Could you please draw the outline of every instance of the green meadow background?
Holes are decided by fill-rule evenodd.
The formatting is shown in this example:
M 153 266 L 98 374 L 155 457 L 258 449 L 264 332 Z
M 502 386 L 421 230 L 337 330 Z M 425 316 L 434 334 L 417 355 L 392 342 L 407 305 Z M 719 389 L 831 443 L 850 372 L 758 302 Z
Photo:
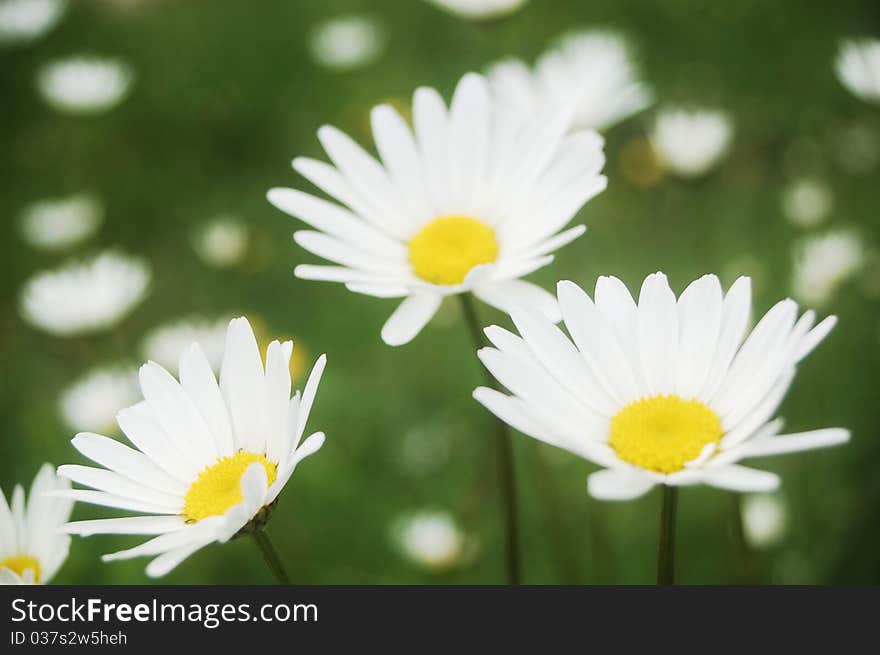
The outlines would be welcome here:
M 187 316 L 238 313 L 261 318 L 273 334 L 292 336 L 311 361 L 324 351 L 330 359 L 309 427 L 327 432 L 325 447 L 300 467 L 285 490 L 269 529 L 295 582 L 312 584 L 503 583 L 504 562 L 490 415 L 470 398 L 482 375 L 456 303 L 450 302 L 415 342 L 395 350 L 381 343 L 378 331 L 396 303 L 352 294 L 341 285 L 297 280 L 292 272 L 296 263 L 318 261 L 291 241 L 297 222 L 268 205 L 264 192 L 274 185 L 310 187 L 289 168 L 294 155 L 323 156 L 314 132 L 329 122 L 367 143 L 369 107 L 384 100 L 405 103 L 415 86 L 432 84 L 448 96 L 461 75 L 509 54 L 533 60 L 563 32 L 577 27 L 612 27 L 631 36 L 658 100 L 723 107 L 736 119 L 732 153 L 707 178 L 694 182 L 639 179 L 620 156 L 646 136 L 655 108 L 606 131 L 609 187 L 580 213 L 590 230 L 531 279 L 548 287 L 566 277 L 591 289 L 598 274 L 614 274 L 636 290 L 645 274 L 663 269 L 677 292 L 702 273 L 717 272 L 727 287 L 741 273 L 754 276 L 756 314 L 791 293 L 792 243 L 805 232 L 783 219 L 781 190 L 797 176 L 817 176 L 829 184 L 836 200 L 827 226 L 852 226 L 872 248 L 880 236 L 880 170 L 875 164 L 853 174 L 844 164 L 851 149 L 880 149 L 880 110 L 853 98 L 834 77 L 832 62 L 841 37 L 880 34 L 880 6 L 873 0 L 849 0 L 832 3 L 670 0 L 535 0 L 511 18 L 488 25 L 468 24 L 418 0 L 146 0 L 125 2 L 74 0 L 58 29 L 31 46 L 0 49 L 0 212 L 5 228 L 0 248 L 0 487 L 29 484 L 41 463 L 84 463 L 56 409 L 59 393 L 91 366 L 124 358 L 137 365 L 141 336 L 158 324 Z M 840 315 L 840 326 L 803 365 L 781 412 L 791 430 L 840 425 L 853 430 L 850 446 L 759 461 L 782 475 L 789 527 L 778 545 L 752 554 L 751 572 L 741 564 L 732 531 L 733 495 L 706 487 L 683 490 L 679 510 L 678 580 L 684 583 L 880 583 L 880 405 L 876 380 L 880 361 L 880 272 L 874 259 L 820 311 Z M 517 434 L 514 441 L 521 510 L 523 576 L 526 583 L 652 583 L 654 578 L 660 493 L 627 503 L 599 503 L 585 494 L 591 464 Z M 66 260 L 30 249 L 18 236 L 15 220 L 29 201 L 92 189 L 106 204 L 106 221 L 98 235 L 71 254 L 84 255 L 112 245 L 150 260 L 155 274 L 151 295 L 113 333 L 85 339 L 55 338 L 26 326 L 17 312 L 17 292 L 27 276 Z M 48 60 L 82 51 L 124 57 L 137 69 L 134 92 L 119 108 L 95 117 L 68 116 L 52 110 L 35 94 L 34 73 Z M 478 544 L 470 561 L 443 573 L 426 572 L 400 556 L 390 535 L 396 517 L 423 508 L 449 509 Z M 308 55 L 307 34 L 320 21 L 355 12 L 375 17 L 387 30 L 388 46 L 379 60 L 362 70 L 339 73 L 322 68 Z M 240 540 L 200 551 L 162 581 L 174 584 L 271 583 L 254 543 Z M 101 564 L 99 555 L 138 543 L 138 537 L 100 536 L 74 540 L 69 558 L 54 583 L 146 584 L 145 560 Z M 222 212 L 239 215 L 254 235 L 244 263 L 230 270 L 207 269 L 193 253 L 190 235 L 202 222 Z M 120 514 L 79 504 L 75 519 Z M 507 324 L 505 317 L 480 304 L 482 322 Z

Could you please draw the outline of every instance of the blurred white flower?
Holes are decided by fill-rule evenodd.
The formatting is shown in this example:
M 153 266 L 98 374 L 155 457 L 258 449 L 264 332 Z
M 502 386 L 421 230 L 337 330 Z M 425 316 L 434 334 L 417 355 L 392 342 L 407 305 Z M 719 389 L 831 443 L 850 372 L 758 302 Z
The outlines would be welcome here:
M 851 39 L 842 42 L 835 64 L 835 69 L 840 82 L 855 96 L 867 102 L 880 104 L 880 39 L 863 39 L 857 40 Z
M 193 239 L 193 246 L 197 255 L 205 264 L 217 268 L 226 268 L 234 266 L 242 260 L 247 251 L 250 239 L 248 227 L 243 223 L 235 218 L 223 216 L 215 219 L 200 228 Z
M 841 283 L 858 271 L 864 263 L 864 248 L 861 239 L 857 233 L 851 230 L 838 230 L 815 236 L 805 237 L 795 244 L 793 256 L 794 260 L 793 295 L 804 303 L 814 306 L 821 306 L 831 298 Z
M 657 117 L 651 136 L 651 142 L 656 154 L 664 166 L 673 173 L 682 177 L 698 177 L 704 174 L 716 164 L 728 151 L 733 134 L 732 120 L 724 113 L 719 111 L 703 110 L 690 111 L 681 109 L 664 109 Z
M 66 0 L 0 0 L 0 44 L 11 44 L 31 42 L 43 36 L 53 29 L 63 15 L 67 5 Z
M 110 328 L 123 319 L 145 297 L 151 277 L 149 265 L 143 260 L 111 251 L 107 251 L 87 261 L 68 264 L 58 270 L 39 273 L 24 283 L 20 297 L 20 310 L 24 319 L 33 326 L 57 336 L 71 336 L 97 332 Z
M 763 548 L 771 546 L 779 541 L 784 535 L 787 525 L 787 509 L 784 503 L 777 495 L 769 494 L 752 494 L 744 496 L 741 510 L 744 534 L 747 543 L 754 548 Z
M 532 71 L 521 61 L 514 59 L 503 60 L 489 67 L 488 75 L 494 93 L 514 111 L 525 115 L 534 114 L 547 104 L 573 107 L 575 111 L 574 127 L 603 130 L 647 107 L 652 101 L 651 91 L 638 80 L 627 43 L 623 37 L 612 32 L 598 31 L 586 31 L 569 35 L 561 40 L 558 46 L 541 56 Z
M 112 430 L 115 425 L 117 413 L 122 409 L 133 405 L 141 400 L 136 371 L 122 366 L 109 366 L 92 370 L 75 382 L 63 392 L 59 400 L 59 408 L 61 415 L 68 426 L 78 432 L 102 432 Z
M 437 7 L 464 18 L 477 21 L 498 18 L 511 14 L 525 5 L 528 0 L 427 0 Z
M 0 584 L 44 584 L 50 581 L 67 557 L 71 537 L 59 532 L 59 528 L 67 521 L 71 512 L 73 501 L 65 498 L 49 497 L 49 493 L 58 492 L 70 488 L 70 482 L 57 478 L 53 466 L 44 463 L 33 482 L 26 500 L 23 486 L 17 484 L 7 502 L 6 496 L 0 490 Z
M 327 21 L 314 28 L 309 37 L 309 46 L 313 59 L 319 64 L 334 70 L 350 70 L 371 64 L 381 55 L 386 40 L 384 31 L 379 23 L 373 19 L 365 16 L 348 16 Z
M 395 526 L 394 530 L 397 544 L 403 554 L 413 562 L 430 570 L 437 571 L 451 568 L 459 562 L 464 552 L 466 541 L 464 535 L 453 518 L 449 513 L 440 511 L 423 511 L 400 520 Z
M 806 178 L 794 181 L 783 190 L 782 201 L 782 210 L 787 219 L 794 225 L 801 227 L 812 227 L 820 224 L 829 214 L 833 206 L 833 195 L 829 186 L 822 181 Z
M 35 248 L 52 251 L 66 249 L 94 235 L 104 218 L 103 206 L 98 198 L 87 194 L 77 194 L 66 197 L 41 200 L 32 204 L 25 209 L 21 218 L 21 233 L 25 241 Z
M 98 113 L 113 108 L 125 98 L 130 90 L 134 76 L 132 68 L 126 63 L 118 59 L 89 56 L 74 56 L 47 64 L 40 71 L 37 78 L 37 86 L 45 101 L 59 111 L 74 113 Z
M 148 333 L 142 344 L 142 351 L 146 359 L 157 363 L 170 372 L 176 372 L 180 358 L 183 352 L 194 343 L 199 343 L 213 371 L 219 373 L 223 355 L 229 318 L 214 320 L 199 318 L 193 318 L 174 322 L 157 328 Z

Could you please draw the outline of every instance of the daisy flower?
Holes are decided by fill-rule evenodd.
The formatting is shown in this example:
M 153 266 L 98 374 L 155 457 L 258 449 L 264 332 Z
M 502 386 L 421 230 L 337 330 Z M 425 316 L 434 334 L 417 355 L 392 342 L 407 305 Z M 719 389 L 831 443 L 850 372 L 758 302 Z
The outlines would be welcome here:
M 520 60 L 512 59 L 502 60 L 489 68 L 488 75 L 495 94 L 515 111 L 528 115 L 546 105 L 571 106 L 575 108 L 574 127 L 604 130 L 642 110 L 652 102 L 652 94 L 646 85 L 639 81 L 628 45 L 623 37 L 613 32 L 591 30 L 571 34 L 563 38 L 557 46 L 540 57 L 533 70 Z
M 128 95 L 134 79 L 134 72 L 128 64 L 118 59 L 89 56 L 76 56 L 49 63 L 40 70 L 37 80 L 37 87 L 44 100 L 57 110 L 76 114 L 99 113 L 111 109 L 117 105 Z
M 68 553 L 70 537 L 57 531 L 68 519 L 74 504 L 69 499 L 48 497 L 48 493 L 62 491 L 69 488 L 68 481 L 56 478 L 52 465 L 44 464 L 32 484 L 27 501 L 24 490 L 20 485 L 14 488 L 9 504 L 4 494 L 0 490 L 0 584 L 44 584 L 49 582 L 64 562 Z
M 53 29 L 62 17 L 67 5 L 66 0 L 1 0 L 0 5 L 0 44 L 8 44 L 27 43 L 40 38 Z
M 693 178 L 702 176 L 718 163 L 729 149 L 733 134 L 732 122 L 728 116 L 720 111 L 699 110 L 665 109 L 658 115 L 650 139 L 655 152 L 663 165 L 671 172 L 685 178 Z
M 60 413 L 67 425 L 78 431 L 102 431 L 114 429 L 116 414 L 122 409 L 141 401 L 136 371 L 123 366 L 107 366 L 90 371 L 64 391 L 59 400 Z
M 822 223 L 828 217 L 834 206 L 834 195 L 829 185 L 818 179 L 803 178 L 794 181 L 785 188 L 782 195 L 782 209 L 785 216 L 794 226 L 805 228 L 814 227 Z
M 421 88 L 415 92 L 413 106 L 415 135 L 394 108 L 383 104 L 372 111 L 373 133 L 382 163 L 373 158 L 339 130 L 326 126 L 317 134 L 334 165 L 300 157 L 293 162 L 294 169 L 342 204 L 336 204 L 293 189 L 272 189 L 267 196 L 272 204 L 316 229 L 296 232 L 294 238 L 301 247 L 336 264 L 332 266 L 299 265 L 294 272 L 299 278 L 343 282 L 350 291 L 382 298 L 405 298 L 382 328 L 382 339 L 391 346 L 407 343 L 430 321 L 446 296 L 469 292 L 503 310 L 525 300 L 537 305 L 551 319 L 558 320 L 558 307 L 553 296 L 537 286 L 519 279 L 553 261 L 553 251 L 584 233 L 583 224 L 560 232 L 587 200 L 604 190 L 602 139 L 592 131 L 568 135 L 569 112 L 555 109 L 521 122 L 493 101 L 485 78 L 469 73 L 459 82 L 449 110 L 435 89 Z
M 863 39 L 855 40 L 851 39 L 845 41 L 841 44 L 835 64 L 835 71 L 840 82 L 854 95 L 864 101 L 880 105 L 880 39 Z
M 450 13 L 466 19 L 477 21 L 488 20 L 503 17 L 513 13 L 523 7 L 529 0 L 427 0 L 432 4 Z
M 429 570 L 437 571 L 449 569 L 461 560 L 466 544 L 465 536 L 452 516 L 446 512 L 438 511 L 422 511 L 400 520 L 396 526 L 394 532 L 398 548 L 411 561 Z
M 604 468 L 589 477 L 589 493 L 598 499 L 625 500 L 641 496 L 657 484 L 673 486 L 704 484 L 737 491 L 772 491 L 780 483 L 777 475 L 738 464 L 740 460 L 836 445 L 849 440 L 848 430 L 833 428 L 780 436 L 781 420 L 771 420 L 793 379 L 796 366 L 833 328 L 837 318 L 829 316 L 814 327 L 815 314 L 809 310 L 798 319 L 796 303 L 789 299 L 777 303 L 746 337 L 751 302 L 750 279 L 741 276 L 724 295 L 717 277 L 708 274 L 690 284 L 677 300 L 662 272 L 646 277 L 637 304 L 621 281 L 613 277 L 599 277 L 593 300 L 571 281 L 559 282 L 558 296 L 569 338 L 532 308 L 522 307 L 510 313 L 521 337 L 494 325 L 485 331 L 494 347 L 481 350 L 478 357 L 512 396 L 487 388 L 476 389 L 474 397 L 501 419 L 530 436 L 575 453 Z
M 859 235 L 853 230 L 842 229 L 805 237 L 796 242 L 793 247 L 793 277 L 792 288 L 794 296 L 804 302 L 820 306 L 828 302 L 840 286 L 862 268 L 865 259 L 864 246 Z
M 176 372 L 180 356 L 188 346 L 195 342 L 199 343 L 213 371 L 219 372 L 223 357 L 228 322 L 228 318 L 216 320 L 200 318 L 191 318 L 177 321 L 157 328 L 148 333 L 143 341 L 141 349 L 146 359 L 157 363 L 168 371 Z
M 749 545 L 756 548 L 767 548 L 779 542 L 784 536 L 787 526 L 787 507 L 783 500 L 776 495 L 766 494 L 749 494 L 743 500 L 741 510 L 744 537 Z
M 39 273 L 24 283 L 20 296 L 20 308 L 23 318 L 33 326 L 57 336 L 72 336 L 98 332 L 112 327 L 125 318 L 146 295 L 151 277 L 150 268 L 143 260 L 108 251 L 88 261 L 66 265 L 59 270 Z
M 258 532 L 266 525 L 277 498 L 301 460 L 321 448 L 325 435 L 319 431 L 300 443 L 325 364 L 323 354 L 313 368 L 301 397 L 298 392 L 292 397 L 288 365 L 293 343 L 270 343 L 264 367 L 251 326 L 244 317 L 229 323 L 219 385 L 201 347 L 194 343 L 179 357 L 180 382 L 156 363 L 150 362 L 140 368 L 140 383 L 144 401 L 118 413 L 119 426 L 134 448 L 95 433 L 80 433 L 71 441 L 76 449 L 103 468 L 74 465 L 60 466 L 58 474 L 91 489 L 74 489 L 56 493 L 70 499 L 135 512 L 137 516 L 72 522 L 63 527 L 66 532 L 79 535 L 108 534 L 155 535 L 137 547 L 103 556 L 105 561 L 144 556 L 156 556 L 146 568 L 148 576 L 163 576 L 196 551 L 213 542 L 225 542 L 238 535 Z
M 203 226 L 194 234 L 193 247 L 197 255 L 203 263 L 214 268 L 220 269 L 233 267 L 241 263 L 247 253 L 250 242 L 250 231 L 247 225 L 236 218 L 231 216 L 222 216 L 212 220 Z
M 103 220 L 103 206 L 96 197 L 86 194 L 79 194 L 63 198 L 41 200 L 27 207 L 23 213 L 20 226 L 23 239 L 32 246 L 40 250 L 55 251 L 71 247 L 87 239 L 95 233 Z
M 378 22 L 368 17 L 355 15 L 334 19 L 321 24 L 312 31 L 309 38 L 309 47 L 314 60 L 329 69 L 345 71 L 367 66 L 375 61 L 382 53 L 385 43 L 384 31 Z

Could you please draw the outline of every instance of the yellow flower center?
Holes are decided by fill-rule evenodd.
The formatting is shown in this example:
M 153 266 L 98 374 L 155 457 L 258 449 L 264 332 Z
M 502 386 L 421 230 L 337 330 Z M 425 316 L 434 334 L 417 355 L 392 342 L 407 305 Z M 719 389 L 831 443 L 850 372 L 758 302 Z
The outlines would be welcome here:
M 618 412 L 611 420 L 611 433 L 609 442 L 621 459 L 642 468 L 666 474 L 682 470 L 686 462 L 696 459 L 708 443 L 718 443 L 723 435 L 720 418 L 713 410 L 699 400 L 684 400 L 674 395 L 657 395 L 631 403 Z
M 409 242 L 409 260 L 416 275 L 426 281 L 440 285 L 456 285 L 462 283 L 470 270 L 479 265 L 494 262 L 498 255 L 499 248 L 492 228 L 475 218 L 464 216 L 453 215 L 438 218 L 429 223 L 416 234 Z
M 40 566 L 39 562 L 36 558 L 26 555 L 17 555 L 0 561 L 0 569 L 7 568 L 11 570 L 20 577 L 24 577 L 25 572 L 28 570 L 33 570 L 34 583 L 38 583 L 40 578 Z
M 266 459 L 263 455 L 245 451 L 241 451 L 233 455 L 222 458 L 212 465 L 205 468 L 190 486 L 185 497 L 183 515 L 192 523 L 211 516 L 222 515 L 230 508 L 242 502 L 241 477 L 251 464 L 260 463 L 265 468 L 268 486 L 272 484 L 277 476 L 277 466 Z

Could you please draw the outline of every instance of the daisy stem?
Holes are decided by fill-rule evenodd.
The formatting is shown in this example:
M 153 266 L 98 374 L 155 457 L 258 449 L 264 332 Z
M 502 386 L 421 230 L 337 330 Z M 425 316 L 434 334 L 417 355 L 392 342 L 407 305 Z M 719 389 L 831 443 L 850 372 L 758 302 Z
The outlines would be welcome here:
M 742 517 L 743 508 L 742 507 L 743 496 L 739 493 L 732 493 L 732 535 L 736 551 L 742 566 L 742 580 L 743 584 L 757 584 L 754 554 L 746 539 Z
M 675 564 L 674 560 L 675 548 L 675 532 L 678 495 L 678 490 L 675 486 L 663 485 L 663 491 L 660 524 L 660 531 L 658 551 L 657 585 L 674 585 L 674 576 Z
M 516 489 L 513 450 L 509 431 L 506 423 L 496 419 L 496 444 L 500 481 L 504 510 L 506 545 L 506 560 L 508 584 L 515 585 L 520 583 L 519 547 L 518 542 L 517 507 Z M 464 317 L 470 331 L 476 349 L 488 345 L 484 337 L 472 298 L 469 293 L 458 294 L 460 300 Z M 492 388 L 498 389 L 498 385 L 493 376 L 484 370 L 487 383 Z
M 274 546 L 265 530 L 259 530 L 252 533 L 253 539 L 260 550 L 267 565 L 279 584 L 290 586 L 291 582 Z

